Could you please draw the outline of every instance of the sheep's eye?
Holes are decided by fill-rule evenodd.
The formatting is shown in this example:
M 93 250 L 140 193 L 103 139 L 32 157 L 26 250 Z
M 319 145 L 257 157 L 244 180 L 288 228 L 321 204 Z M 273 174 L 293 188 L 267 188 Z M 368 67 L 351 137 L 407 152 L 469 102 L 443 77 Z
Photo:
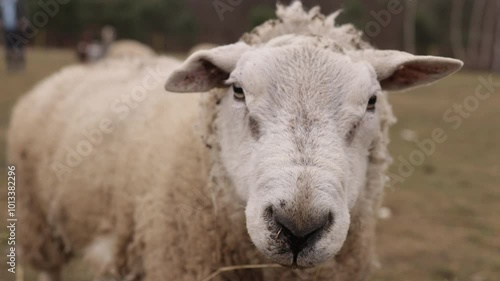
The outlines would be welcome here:
M 367 111 L 374 111 L 375 109 L 375 105 L 377 100 L 377 96 L 373 95 L 374 96 L 371 96 L 368 102 L 367 107 Z
M 245 99 L 245 95 L 242 87 L 236 86 L 238 85 L 233 85 L 234 98 L 239 101 L 243 101 Z

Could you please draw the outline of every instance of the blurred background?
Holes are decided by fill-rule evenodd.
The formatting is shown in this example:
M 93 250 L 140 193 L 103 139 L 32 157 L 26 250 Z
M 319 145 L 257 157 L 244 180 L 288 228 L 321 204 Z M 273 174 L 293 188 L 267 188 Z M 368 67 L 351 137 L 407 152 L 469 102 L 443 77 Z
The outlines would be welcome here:
M 500 281 L 500 146 L 500 75 L 496 74 L 500 69 L 500 0 L 302 0 L 306 8 L 320 5 L 324 14 L 343 9 L 338 23 L 353 23 L 364 32 L 366 39 L 378 48 L 404 50 L 412 53 L 447 56 L 462 59 L 465 63 L 464 70 L 438 84 L 404 93 L 394 93 L 389 96 L 399 122 L 392 128 L 390 150 L 395 160 L 390 172 L 394 175 L 415 150 L 421 149 L 418 143 L 430 138 L 434 128 L 442 128 L 448 137 L 443 144 L 437 144 L 434 152 L 413 168 L 408 176 L 391 180 L 378 229 L 378 248 L 381 266 L 371 281 Z M 6 221 L 5 195 L 6 189 L 5 136 L 11 109 L 17 99 L 37 82 L 67 65 L 78 63 L 91 63 L 104 57 L 113 41 L 136 40 L 162 54 L 185 58 L 193 47 L 203 43 L 203 48 L 235 42 L 245 32 L 274 16 L 276 2 L 271 0 L 5 0 L 1 0 L 0 27 L 2 34 L 0 69 L 0 176 L 0 220 Z M 6 257 L 7 231 L 2 227 L 0 234 L 0 280 L 15 280 L 7 270 Z M 90 280 L 83 266 L 77 262 L 65 272 L 65 281 Z M 22 274 L 17 274 L 17 280 L 37 280 L 30 268 L 23 268 Z M 451 126 L 443 116 L 451 111 L 452 116 L 460 120 L 460 126 Z M 486 100 L 475 99 L 480 84 L 489 94 Z
M 161 52 L 184 52 L 199 43 L 225 44 L 236 41 L 245 32 L 274 16 L 276 0 L 210 0 L 206 1 L 194 0 L 146 0 L 142 1 L 128 0 L 19 0 L 23 11 L 21 16 L 26 16 L 28 21 L 22 22 L 27 45 L 39 48 L 74 48 L 83 40 L 101 40 L 101 31 L 104 26 L 114 27 L 118 39 L 123 38 L 138 40 Z M 497 0 L 347 0 L 303 0 L 304 4 L 309 7 L 320 5 L 323 13 L 330 13 L 342 8 L 344 12 L 339 18 L 339 23 L 353 23 L 367 35 L 367 39 L 379 48 L 405 50 L 413 53 L 452 56 L 465 60 L 468 69 L 500 70 L 500 5 Z M 281 0 L 282 3 L 288 3 L 292 0 Z M 7 2 L 15 0 L 1 0 Z

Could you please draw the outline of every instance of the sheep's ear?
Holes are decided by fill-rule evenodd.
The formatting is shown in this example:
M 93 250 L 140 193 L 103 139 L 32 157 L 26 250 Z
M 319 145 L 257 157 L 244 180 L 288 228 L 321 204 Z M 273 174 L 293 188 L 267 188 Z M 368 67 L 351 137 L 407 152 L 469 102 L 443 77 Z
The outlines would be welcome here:
M 433 56 L 417 56 L 405 52 L 388 50 L 365 50 L 352 53 L 353 59 L 357 61 L 361 60 L 370 63 L 374 68 L 381 86 L 385 90 L 402 90 L 430 84 L 436 81 L 446 77 L 456 72 L 463 66 L 463 62 L 456 59 Z
M 224 81 L 228 79 L 230 74 L 234 69 L 237 62 L 243 53 L 249 49 L 250 47 L 244 43 L 238 43 L 219 47 L 208 50 L 202 50 L 194 53 L 177 69 L 171 73 L 166 82 L 165 89 L 172 92 L 205 92 L 210 90 L 215 87 L 222 86 Z

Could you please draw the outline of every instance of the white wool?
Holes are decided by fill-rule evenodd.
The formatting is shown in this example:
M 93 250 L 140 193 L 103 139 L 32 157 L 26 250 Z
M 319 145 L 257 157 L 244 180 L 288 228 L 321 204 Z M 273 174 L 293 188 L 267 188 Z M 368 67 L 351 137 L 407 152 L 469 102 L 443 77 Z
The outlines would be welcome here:
M 338 11 L 328 16 L 321 14 L 319 7 L 315 7 L 308 11 L 304 10 L 300 1 L 296 1 L 289 6 L 277 5 L 277 20 L 270 20 L 255 28 L 250 32 L 243 35 L 240 40 L 251 45 L 260 44 L 264 43 L 278 36 L 289 34 L 320 36 L 326 38 L 332 39 L 343 48 L 347 50 L 367 49 L 372 48 L 369 43 L 365 42 L 362 38 L 362 32 L 358 30 L 351 24 L 345 24 L 340 26 L 336 26 L 335 20 L 342 11 Z
M 116 58 L 137 57 L 151 57 L 156 54 L 154 50 L 150 47 L 144 44 L 137 41 L 131 40 L 121 40 L 111 43 L 106 52 L 106 58 Z
M 111 235 L 105 236 L 97 237 L 85 248 L 84 253 L 84 259 L 93 269 L 98 271 L 94 273 L 98 276 L 103 274 L 107 272 L 116 272 L 116 269 L 114 269 L 115 261 L 114 253 L 116 252 L 116 239 L 118 238 Z

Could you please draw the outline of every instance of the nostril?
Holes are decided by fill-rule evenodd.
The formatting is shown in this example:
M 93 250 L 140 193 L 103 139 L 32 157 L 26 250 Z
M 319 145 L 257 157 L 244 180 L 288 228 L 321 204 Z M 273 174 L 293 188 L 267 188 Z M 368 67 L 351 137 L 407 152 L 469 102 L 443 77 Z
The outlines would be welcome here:
M 329 212 L 327 218 L 326 222 L 323 228 L 326 230 L 327 230 L 334 224 L 335 218 L 332 212 Z
M 274 220 L 274 210 L 272 205 L 270 205 L 264 210 L 264 214 L 263 215 L 264 219 L 268 222 L 270 222 Z
M 333 213 L 329 212 L 323 215 L 309 216 L 301 216 L 295 217 L 286 215 L 283 211 L 277 210 L 272 210 L 271 214 L 277 224 L 289 232 L 294 236 L 304 238 L 313 234 L 314 233 L 326 228 L 328 228 L 332 225 L 334 220 Z
M 277 235 L 276 238 L 280 237 L 285 240 L 289 246 L 291 251 L 296 255 L 302 251 L 307 245 L 313 245 L 316 241 L 320 239 L 321 235 L 333 225 L 334 217 L 332 212 L 326 212 L 320 214 L 313 212 L 314 215 L 303 215 L 295 216 L 286 214 L 282 209 L 271 207 L 268 211 L 266 208 L 266 213 L 272 216 L 273 221 L 279 228 L 278 233 L 282 235 Z

